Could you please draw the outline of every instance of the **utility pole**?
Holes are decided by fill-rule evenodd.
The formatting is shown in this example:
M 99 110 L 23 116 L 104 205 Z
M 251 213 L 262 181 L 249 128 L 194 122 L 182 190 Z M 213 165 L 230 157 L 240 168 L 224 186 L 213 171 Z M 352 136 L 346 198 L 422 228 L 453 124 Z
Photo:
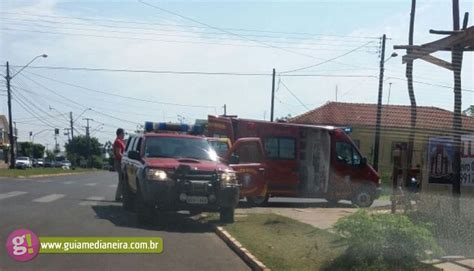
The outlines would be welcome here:
M 389 82 L 389 87 L 388 94 L 387 105 L 389 105 L 390 101 L 391 92 L 392 82 Z
M 336 83 L 335 92 L 335 100 L 337 103 L 338 99 L 338 86 Z
M 70 115 L 70 125 L 71 141 L 74 137 L 74 133 L 73 118 L 73 114 L 71 110 Z
M 5 76 L 7 87 L 8 104 L 9 122 L 9 131 L 10 151 L 10 167 L 11 169 L 15 168 L 15 152 L 14 148 L 15 144 L 13 126 L 12 114 L 11 97 L 11 92 L 10 81 L 11 79 L 10 74 L 9 63 L 7 60 L 6 65 L 6 78 Z
M 13 133 L 14 137 L 15 147 L 15 154 L 18 154 L 18 141 L 17 128 L 15 120 L 13 123 L 14 125 Z
M 92 162 L 91 156 L 90 135 L 90 131 L 89 133 L 90 128 L 89 121 L 93 121 L 93 119 L 89 118 L 82 119 L 87 121 L 86 131 L 87 147 L 88 165 L 88 167 L 91 167 L 91 160 Z
M 275 77 L 276 73 L 275 69 L 273 69 L 272 80 L 272 87 L 271 104 L 271 108 L 270 121 L 273 122 L 274 118 L 274 102 L 275 86 Z
M 68 136 L 68 141 L 71 142 L 70 134 L 70 130 L 72 129 L 69 128 L 64 128 L 65 131 L 67 131 L 63 134 L 66 135 Z
M 412 168 L 412 164 L 414 152 L 414 147 L 415 133 L 417 114 L 417 107 L 416 100 L 414 92 L 413 79 L 413 60 L 407 61 L 406 70 L 407 85 L 408 91 L 411 107 L 411 115 L 410 122 L 411 126 L 408 141 L 408 146 L 406 163 L 405 167 L 409 170 Z M 410 17 L 409 34 L 408 40 L 409 46 L 413 45 L 414 26 L 416 6 L 416 0 L 412 0 Z M 409 55 L 412 51 L 410 48 L 407 52 Z M 404 180 L 406 185 L 410 180 Z
M 378 97 L 375 132 L 374 152 L 373 159 L 373 166 L 376 171 L 378 171 L 379 150 L 380 140 L 380 136 L 382 109 L 383 84 L 384 69 L 385 55 L 385 49 L 386 37 L 385 33 L 382 37 L 382 45 L 381 52 L 380 67 L 379 84 Z
M 459 198 L 461 193 L 461 176 L 460 172 L 461 168 L 461 129 L 462 125 L 461 120 L 461 107 L 462 103 L 461 82 L 461 73 L 463 54 L 463 48 L 459 45 L 455 45 L 452 50 L 452 62 L 454 81 L 454 103 L 453 126 L 454 152 L 453 167 L 453 183 L 452 192 L 454 197 Z M 459 0 L 453 0 L 452 4 L 453 14 L 453 31 L 460 31 L 459 3 Z M 457 198 L 454 202 L 455 206 L 454 207 L 456 211 L 460 211 L 460 204 Z M 463 22 L 463 30 L 467 27 L 468 16 L 466 13 Z

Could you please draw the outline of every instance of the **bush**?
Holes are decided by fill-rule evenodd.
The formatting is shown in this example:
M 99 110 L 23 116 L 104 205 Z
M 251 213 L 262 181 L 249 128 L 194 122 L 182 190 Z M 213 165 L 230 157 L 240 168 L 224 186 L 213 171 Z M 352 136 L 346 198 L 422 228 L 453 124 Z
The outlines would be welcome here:
M 348 258 L 358 266 L 398 266 L 404 269 L 409 269 L 417 264 L 419 260 L 431 258 L 431 255 L 438 255 L 442 253 L 427 225 L 422 224 L 418 225 L 414 224 L 407 216 L 400 214 L 370 214 L 363 210 L 338 221 L 335 226 L 336 232 L 341 235 L 348 247 L 346 254 L 346 258 Z

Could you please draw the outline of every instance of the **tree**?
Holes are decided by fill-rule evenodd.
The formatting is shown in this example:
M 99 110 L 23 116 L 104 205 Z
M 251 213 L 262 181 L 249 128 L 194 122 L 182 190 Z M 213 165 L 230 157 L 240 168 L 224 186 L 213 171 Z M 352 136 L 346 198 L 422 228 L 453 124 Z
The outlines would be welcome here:
M 36 158 L 43 158 L 44 154 L 45 147 L 43 145 L 29 142 L 20 142 L 19 145 L 19 155 L 24 156 Z
M 55 155 L 54 154 L 52 151 L 48 150 L 46 150 L 45 154 L 47 159 L 52 160 L 54 160 Z
M 89 151 L 88 140 L 86 136 L 79 135 L 81 136 L 75 136 L 70 142 L 66 143 L 65 147 L 67 154 L 68 159 L 75 165 L 81 165 L 81 161 L 87 161 L 90 155 L 91 155 L 94 167 L 101 167 L 100 159 L 102 154 L 102 147 L 97 138 L 93 137 L 90 138 L 90 153 Z

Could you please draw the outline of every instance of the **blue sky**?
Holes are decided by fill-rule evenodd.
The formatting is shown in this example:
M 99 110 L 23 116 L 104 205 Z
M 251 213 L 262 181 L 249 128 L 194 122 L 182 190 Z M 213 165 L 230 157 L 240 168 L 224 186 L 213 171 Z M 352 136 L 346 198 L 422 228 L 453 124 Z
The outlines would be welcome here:
M 275 116 L 296 115 L 335 99 L 335 90 L 337 85 L 339 101 L 375 103 L 377 98 L 378 55 L 379 39 L 368 39 L 387 33 L 387 57 L 393 52 L 393 44 L 406 44 L 411 1 L 158 1 L 147 2 L 196 20 L 192 21 L 150 7 L 136 1 L 1 1 L 0 62 L 8 61 L 13 65 L 23 65 L 36 55 L 47 52 L 49 58 L 37 60 L 33 66 L 54 66 L 145 70 L 270 73 L 273 67 L 279 72 L 307 66 L 338 56 L 367 43 L 371 43 L 356 51 L 338 59 L 297 73 L 323 75 L 318 77 L 279 77 Z M 49 118 L 55 114 L 72 112 L 76 117 L 86 108 L 91 107 L 96 111 L 88 111 L 82 116 L 94 118 L 93 127 L 99 129 L 95 134 L 102 142 L 113 138 L 113 132 L 118 125 L 130 130 L 146 120 L 176 121 L 184 115 L 186 122 L 193 122 L 195 118 L 206 118 L 207 114 L 221 114 L 224 102 L 230 113 L 249 118 L 269 118 L 271 78 L 267 76 L 213 76 L 49 70 L 32 68 L 27 70 L 12 81 L 18 93 L 37 105 L 30 108 L 36 115 L 45 118 L 41 123 L 18 104 L 14 103 L 14 112 L 20 132 L 20 140 L 27 140 L 29 131 L 37 132 L 52 126 L 64 129 L 67 125 L 65 117 Z M 452 109 L 452 73 L 419 60 L 415 64 L 415 89 L 419 105 Z M 428 33 L 429 29 L 450 29 L 452 25 L 450 1 L 418 1 L 415 25 L 415 43 L 424 43 L 440 37 Z M 386 62 L 384 103 L 397 104 L 409 104 L 401 56 Z M 464 59 L 463 88 L 473 90 L 473 55 L 467 53 Z M 201 108 L 158 104 L 121 98 L 96 92 L 98 91 L 162 102 L 210 106 Z M 36 141 L 52 144 L 52 133 L 48 130 L 37 137 Z M 461 1 L 461 12 L 468 11 L 474 15 L 474 1 Z M 472 92 L 466 90 L 463 94 L 463 108 L 473 103 Z M 76 124 L 82 134 L 84 122 L 79 118 Z M 0 112 L 6 113 L 6 100 L 0 104 Z M 288 87 L 304 104 L 295 99 L 283 85 Z M 196 21 L 215 27 L 211 30 Z M 437 55 L 449 60 L 447 53 Z M 347 75 L 363 77 L 331 77 Z M 241 31 L 235 29 L 247 29 L 260 31 Z M 63 135 L 60 142 L 67 140 Z

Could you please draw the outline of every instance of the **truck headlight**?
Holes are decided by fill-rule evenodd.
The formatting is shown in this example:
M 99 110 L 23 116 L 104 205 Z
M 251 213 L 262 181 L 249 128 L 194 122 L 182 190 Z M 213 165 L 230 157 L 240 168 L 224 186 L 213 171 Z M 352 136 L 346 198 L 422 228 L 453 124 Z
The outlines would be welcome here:
M 146 172 L 146 176 L 148 180 L 163 181 L 167 180 L 167 174 L 165 171 L 157 169 L 147 169 Z
M 235 184 L 237 181 L 237 177 L 235 172 L 231 171 L 226 171 L 222 173 L 221 172 L 220 177 L 221 183 L 222 185 L 231 184 Z

